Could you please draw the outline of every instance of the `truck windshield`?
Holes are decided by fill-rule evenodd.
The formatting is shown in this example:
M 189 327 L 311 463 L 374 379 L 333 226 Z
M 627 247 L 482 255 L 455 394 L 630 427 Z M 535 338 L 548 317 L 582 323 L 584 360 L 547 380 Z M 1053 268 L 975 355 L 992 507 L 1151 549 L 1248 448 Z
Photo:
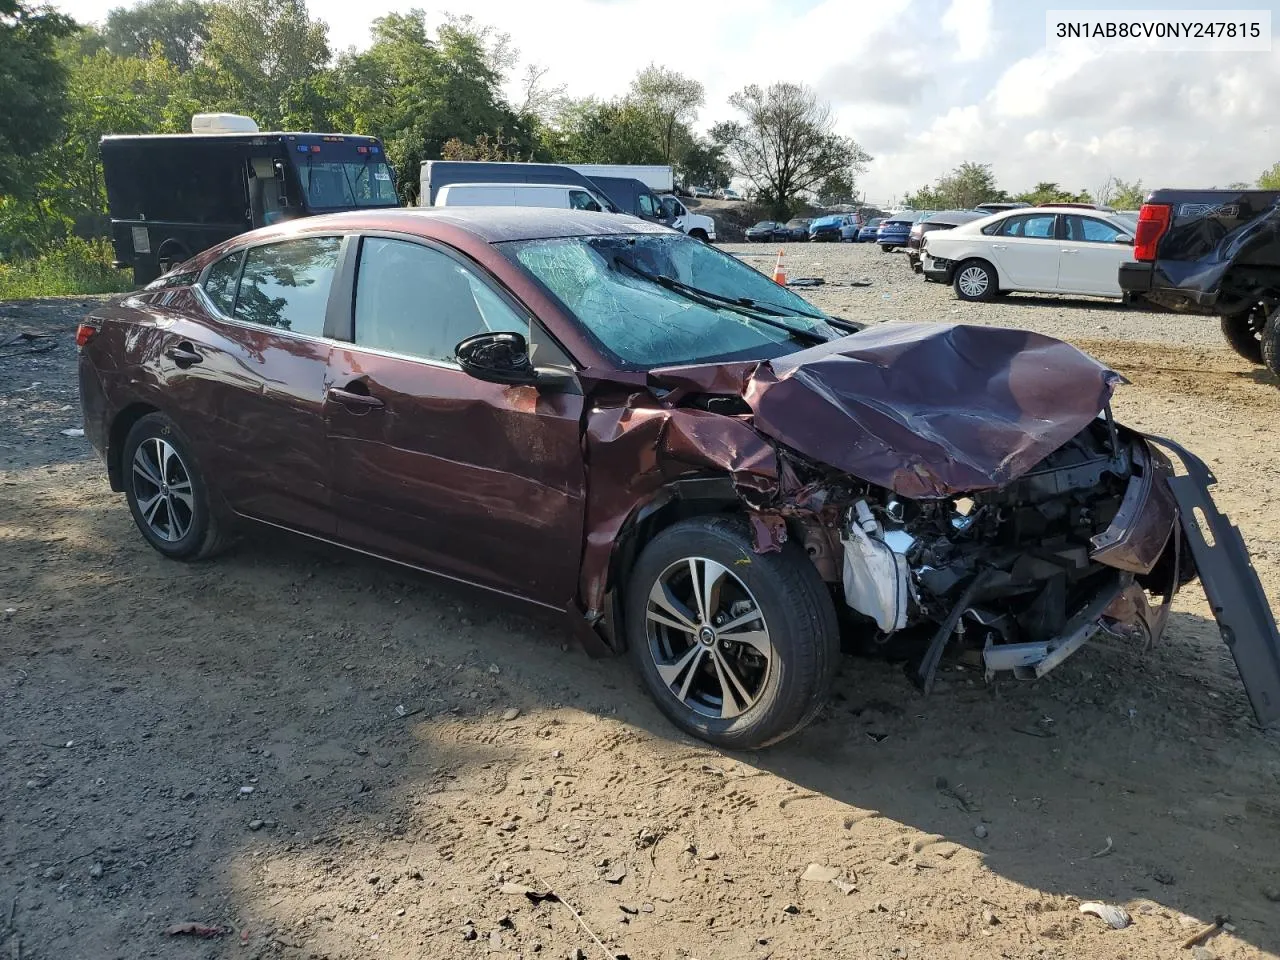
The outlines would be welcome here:
M 306 206 L 313 210 L 392 205 L 398 202 L 388 165 L 383 161 L 343 162 L 306 159 L 296 164 Z

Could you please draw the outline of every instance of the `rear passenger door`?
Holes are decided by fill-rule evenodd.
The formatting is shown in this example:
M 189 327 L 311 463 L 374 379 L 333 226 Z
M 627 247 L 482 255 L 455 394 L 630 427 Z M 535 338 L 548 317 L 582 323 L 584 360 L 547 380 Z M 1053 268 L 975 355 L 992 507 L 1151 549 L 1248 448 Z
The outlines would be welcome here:
M 461 339 L 488 331 L 516 331 L 528 337 L 535 364 L 569 366 L 569 360 L 510 295 L 476 264 L 449 248 L 400 236 L 365 236 L 352 271 L 346 346 L 334 350 L 326 408 L 339 539 L 353 546 L 439 573 L 564 609 L 574 596 L 582 547 L 584 476 L 580 430 L 582 395 L 576 388 L 552 392 L 480 381 L 462 372 L 454 352 Z
M 1121 297 L 1118 277 L 1119 266 L 1133 257 L 1132 237 L 1106 221 L 1096 217 L 1069 214 L 1062 217 L 1062 237 L 1060 244 L 1059 289 L 1065 292 Z
M 328 492 L 328 450 L 323 408 L 331 344 L 326 338 L 326 319 L 330 292 L 345 240 L 339 236 L 309 236 L 251 247 L 217 261 L 206 269 L 200 287 L 208 320 L 198 329 L 176 331 L 170 361 L 199 379 L 200 389 L 191 396 L 208 442 L 204 456 L 210 479 L 233 510 L 246 516 L 322 536 L 334 532 Z
M 1054 292 L 1057 288 L 1059 264 L 1059 247 L 1055 236 L 1057 215 L 1048 213 L 1009 216 L 1001 222 L 990 245 L 993 261 L 998 271 L 1001 289 L 1014 288 L 1025 290 Z

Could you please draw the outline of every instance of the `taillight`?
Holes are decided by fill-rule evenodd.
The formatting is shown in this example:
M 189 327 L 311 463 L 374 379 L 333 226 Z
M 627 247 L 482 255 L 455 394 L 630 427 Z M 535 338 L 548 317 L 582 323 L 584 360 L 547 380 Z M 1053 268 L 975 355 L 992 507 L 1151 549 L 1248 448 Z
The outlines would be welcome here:
M 1170 204 L 1144 203 L 1140 210 L 1134 241 L 1134 256 L 1137 261 L 1156 261 L 1158 242 L 1168 230 L 1171 222 L 1172 208 Z
M 77 348 L 83 348 L 99 331 L 99 327 L 96 323 L 88 322 L 82 322 L 78 325 L 76 333 L 75 340 Z

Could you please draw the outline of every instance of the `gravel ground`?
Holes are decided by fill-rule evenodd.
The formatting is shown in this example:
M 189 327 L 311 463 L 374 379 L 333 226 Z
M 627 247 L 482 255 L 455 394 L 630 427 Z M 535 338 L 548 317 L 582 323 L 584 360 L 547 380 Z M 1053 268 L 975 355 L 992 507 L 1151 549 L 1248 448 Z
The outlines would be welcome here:
M 1222 348 L 1223 340 L 1215 319 L 1128 307 L 1105 299 L 1016 293 L 990 302 L 961 302 L 949 286 L 928 282 L 910 270 L 904 252 L 884 253 L 875 244 L 802 244 L 730 244 L 722 247 L 771 275 L 779 249 L 783 249 L 789 278 L 818 277 L 833 285 L 799 292 L 829 312 L 853 320 L 866 322 L 930 320 L 1023 328 L 1067 340 L 1090 339 L 1154 342 Z M 870 279 L 872 284 L 864 287 L 844 286 L 850 282 Z
M 1231 914 L 1233 929 L 1212 937 L 1197 958 L 1280 958 L 1280 741 L 1252 727 L 1240 683 L 1197 586 L 1180 595 L 1164 640 L 1146 656 L 1115 640 L 1092 644 L 1043 681 L 991 683 L 955 664 L 929 698 L 917 693 L 894 663 L 847 659 L 831 703 L 810 730 L 768 752 L 727 755 L 681 737 L 665 722 L 621 661 L 589 661 L 557 627 L 469 592 L 280 535 L 255 534 L 212 564 L 176 565 L 148 550 L 84 441 L 59 432 L 79 426 L 71 332 L 85 302 L 0 303 L 0 344 L 19 331 L 46 336 L 0 349 L 0 952 L 29 960 L 131 958 L 698 958 L 1116 958 L 1192 957 L 1178 943 L 1216 914 Z M 1215 466 L 1218 501 L 1241 526 L 1270 597 L 1280 599 L 1280 477 L 1273 459 L 1280 395 L 1273 381 L 1222 349 L 1212 322 L 1049 297 L 1014 296 L 990 305 L 965 305 L 872 246 L 787 246 L 790 273 L 828 278 L 811 299 L 852 319 L 958 320 L 1026 326 L 1075 341 L 1131 378 L 1115 399 L 1122 420 L 1183 440 Z M 1117 931 L 1078 910 L 1089 899 L 1124 905 L 1134 922 Z M 187 921 L 207 925 L 214 939 L 165 932 Z M 752 257 L 777 255 L 760 247 L 730 247 Z M 866 277 L 868 288 L 833 285 Z

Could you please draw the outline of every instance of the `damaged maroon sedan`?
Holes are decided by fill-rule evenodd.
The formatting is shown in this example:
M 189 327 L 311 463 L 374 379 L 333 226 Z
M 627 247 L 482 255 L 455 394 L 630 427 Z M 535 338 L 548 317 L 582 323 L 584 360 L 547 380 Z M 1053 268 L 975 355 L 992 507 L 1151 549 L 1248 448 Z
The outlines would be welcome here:
M 927 690 L 944 652 L 976 649 L 988 673 L 1040 677 L 1101 631 L 1143 648 L 1159 639 L 1174 592 L 1198 573 L 1261 723 L 1280 718 L 1280 637 L 1238 531 L 1212 505 L 1208 468 L 1177 445 L 1128 430 L 1111 419 L 1109 398 L 1120 377 L 1068 345 L 1030 332 L 930 323 L 860 327 L 829 316 L 734 258 L 675 232 L 628 218 L 574 211 L 447 208 L 322 216 L 244 235 L 201 254 L 142 291 L 95 311 L 77 331 L 85 428 L 146 539 L 166 557 L 209 557 L 241 521 L 266 523 L 562 611 L 593 653 L 629 651 L 647 688 L 677 726 L 722 746 L 759 747 L 798 731 L 823 704 L 845 637 L 873 643 L 917 636 L 913 678 Z

